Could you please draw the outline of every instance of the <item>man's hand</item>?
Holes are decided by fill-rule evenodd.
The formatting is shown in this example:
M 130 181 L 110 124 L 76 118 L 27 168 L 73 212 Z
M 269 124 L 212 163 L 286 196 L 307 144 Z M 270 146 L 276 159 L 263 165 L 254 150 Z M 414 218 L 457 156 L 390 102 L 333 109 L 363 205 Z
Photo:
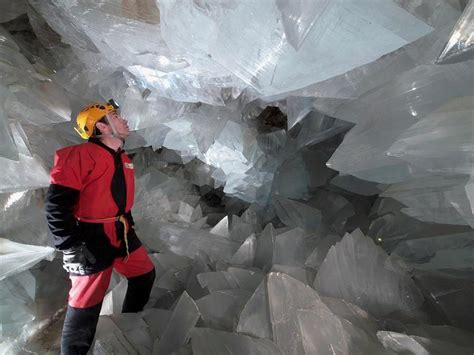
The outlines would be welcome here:
M 72 247 L 68 249 L 63 250 L 63 266 L 65 270 L 71 273 L 81 274 L 85 274 L 85 266 L 88 264 L 96 264 L 96 259 L 92 253 L 86 247 L 85 243 L 81 242 L 81 243 Z

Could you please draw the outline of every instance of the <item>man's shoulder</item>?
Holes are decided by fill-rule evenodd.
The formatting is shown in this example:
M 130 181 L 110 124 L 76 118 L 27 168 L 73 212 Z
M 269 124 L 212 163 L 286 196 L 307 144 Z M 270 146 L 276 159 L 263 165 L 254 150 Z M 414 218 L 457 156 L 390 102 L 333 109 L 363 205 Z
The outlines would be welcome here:
M 97 149 L 94 144 L 87 142 L 84 143 L 78 144 L 64 147 L 56 150 L 56 159 L 81 159 L 79 160 L 94 158 L 97 154 Z
M 85 142 L 79 144 L 68 146 L 61 148 L 56 151 L 59 154 L 68 154 L 72 152 L 78 152 L 78 153 L 91 151 L 96 150 L 96 149 L 95 145 L 90 143 L 91 142 Z

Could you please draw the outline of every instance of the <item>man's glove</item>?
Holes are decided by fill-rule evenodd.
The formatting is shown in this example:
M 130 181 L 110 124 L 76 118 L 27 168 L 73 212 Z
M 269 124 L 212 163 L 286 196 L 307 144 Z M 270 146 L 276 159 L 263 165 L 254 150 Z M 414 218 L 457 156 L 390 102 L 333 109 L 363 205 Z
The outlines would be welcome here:
M 96 264 L 96 259 L 92 253 L 88 250 L 84 242 L 81 243 L 72 247 L 68 249 L 63 250 L 63 267 L 67 272 L 78 274 L 85 275 L 85 268 L 87 265 Z

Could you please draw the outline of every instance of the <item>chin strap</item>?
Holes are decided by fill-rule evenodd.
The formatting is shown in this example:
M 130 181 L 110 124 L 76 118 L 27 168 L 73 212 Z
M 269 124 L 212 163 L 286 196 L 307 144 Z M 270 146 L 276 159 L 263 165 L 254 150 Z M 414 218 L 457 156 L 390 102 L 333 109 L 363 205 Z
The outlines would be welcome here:
M 122 149 L 125 143 L 125 138 L 119 135 L 114 124 L 106 117 L 108 125 L 110 126 L 112 130 L 112 134 L 103 134 L 95 136 L 97 138 L 102 138 L 109 137 L 117 139 L 121 141 L 120 149 L 121 147 Z
M 97 139 L 104 138 L 114 138 L 120 141 L 121 143 L 120 148 L 124 148 L 123 147 L 125 143 L 125 138 L 122 137 L 118 135 L 112 134 L 103 134 L 99 135 L 96 135 L 92 137 L 95 138 L 99 138 Z

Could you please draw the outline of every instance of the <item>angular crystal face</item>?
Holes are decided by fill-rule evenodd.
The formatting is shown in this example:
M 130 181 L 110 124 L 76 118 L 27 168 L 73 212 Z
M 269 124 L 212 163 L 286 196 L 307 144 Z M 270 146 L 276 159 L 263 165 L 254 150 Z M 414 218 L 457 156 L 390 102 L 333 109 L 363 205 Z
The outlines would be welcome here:
M 178 6 L 173 2 L 164 2 L 160 7 L 168 20 L 162 23 L 162 31 L 168 44 L 179 43 L 181 48 L 188 46 L 195 50 L 193 54 L 202 59 L 208 52 L 212 59 L 241 79 L 261 92 L 268 95 L 294 90 L 345 72 L 355 67 L 365 64 L 414 40 L 430 32 L 431 28 L 394 4 L 388 4 L 380 1 L 374 2 L 337 1 L 328 3 L 325 9 L 313 7 L 314 13 L 305 12 L 310 18 L 317 19 L 299 50 L 295 51 L 288 42 L 284 32 L 292 27 L 286 17 L 283 25 L 279 20 L 281 13 L 275 1 L 268 0 L 257 3 L 245 3 L 233 2 L 223 5 L 210 5 L 203 12 L 197 4 L 185 3 Z M 300 10 L 296 8 L 302 1 L 282 8 L 285 14 Z M 190 41 L 187 33 L 202 33 L 201 41 Z M 183 18 L 189 19 L 186 27 L 180 25 Z M 241 27 L 241 19 L 246 19 L 247 26 Z M 343 23 L 337 20 L 344 17 Z M 322 12 L 318 18 L 318 11 Z
M 295 50 L 298 50 L 301 46 L 306 37 L 316 22 L 323 16 L 329 5 L 329 0 L 324 0 L 316 1 L 301 0 L 289 2 L 280 0 L 277 0 L 277 5 L 282 14 L 283 24 L 287 40 L 291 44 Z
M 455 327 L 472 330 L 472 293 L 474 205 L 472 23 L 473 3 L 462 0 L 278 0 L 244 1 L 186 0 L 10 1 L 0 1 L 0 207 L 1 260 L 0 353 L 47 352 L 37 340 L 48 338 L 34 333 L 65 304 L 68 281 L 57 260 L 36 262 L 55 253 L 48 245 L 43 199 L 56 149 L 81 142 L 71 129 L 76 113 L 87 104 L 114 98 L 133 132 L 124 145 L 133 160 L 136 177 L 134 217 L 136 231 L 155 265 L 156 277 L 146 309 L 136 314 L 120 314 L 129 281 L 114 273 L 103 305 L 93 353 L 102 354 L 212 354 L 415 353 L 472 352 L 472 335 Z
M 0 238 L 0 245 L 2 252 L 0 256 L 1 265 L 0 280 L 2 280 L 17 273 L 27 270 L 44 259 L 53 260 L 56 251 L 50 247 L 45 247 L 16 243 L 4 238 Z
M 377 331 L 377 336 L 387 350 L 388 351 L 392 351 L 396 353 L 442 353 L 447 352 L 468 353 L 472 351 L 472 347 L 459 345 L 455 343 L 434 339 L 411 335 L 388 331 Z
M 8 89 L 2 85 L 0 85 L 0 148 L 0 157 L 3 158 L 13 160 L 18 160 L 18 152 L 15 144 L 10 130 L 10 126 L 7 115 L 3 108 L 3 104 L 8 94 Z
M 454 63 L 467 60 L 470 60 L 474 58 L 474 4 L 471 0 L 466 7 L 454 28 L 452 33 L 446 45 L 436 60 L 436 64 L 445 64 Z
M 338 243 L 330 249 L 324 261 L 320 267 L 314 282 L 314 287 L 323 295 L 344 299 L 357 305 L 375 316 L 383 316 L 391 312 L 397 311 L 406 314 L 410 314 L 422 305 L 423 299 L 421 292 L 405 271 L 395 265 L 388 265 L 388 255 L 369 238 L 364 236 L 359 230 L 346 236 Z
M 186 344 L 189 338 L 191 330 L 193 329 L 200 316 L 199 310 L 197 305 L 189 296 L 185 291 L 184 291 L 171 315 L 169 322 L 160 339 L 154 346 L 153 352 L 162 353 L 171 353 Z
M 192 330 L 191 339 L 193 354 L 200 355 L 216 355 L 225 353 L 234 355 L 243 354 L 260 354 L 264 355 L 283 354 L 274 343 L 266 339 L 257 339 L 244 335 L 220 331 L 208 328 L 196 328 Z

